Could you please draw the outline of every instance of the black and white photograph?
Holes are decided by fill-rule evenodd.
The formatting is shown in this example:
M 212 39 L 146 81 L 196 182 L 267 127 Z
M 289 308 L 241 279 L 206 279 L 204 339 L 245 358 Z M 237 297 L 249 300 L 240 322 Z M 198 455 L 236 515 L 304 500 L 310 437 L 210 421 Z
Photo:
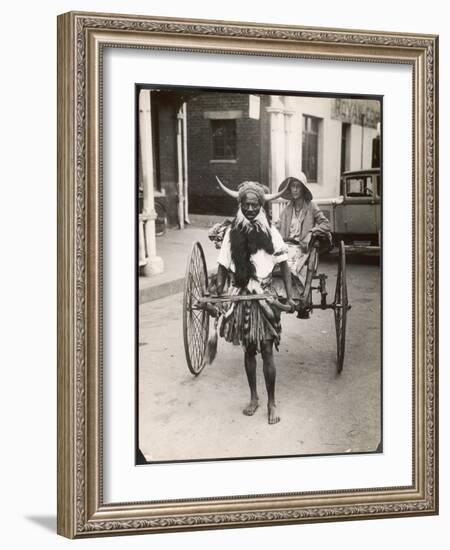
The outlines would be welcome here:
M 243 90 L 160 87 L 142 84 L 136 86 L 136 271 L 137 277 L 136 464 L 382 452 L 382 272 L 382 97 Z
M 442 284 L 450 262 L 446 247 L 450 221 L 443 210 L 450 200 L 450 166 L 445 153 L 450 147 L 449 71 L 441 69 L 450 56 L 450 35 L 446 3 L 435 1 L 404 4 L 384 0 L 365 6 L 356 0 L 309 2 L 252 2 L 60 0 L 42 3 L 21 0 L 4 4 L 2 87 L 2 281 L 3 451 L 2 512 L 4 549 L 63 550 L 75 539 L 84 549 L 173 550 L 282 550 L 300 546 L 338 550 L 386 550 L 400 543 L 407 550 L 440 550 L 450 537 L 450 480 L 446 465 L 450 460 L 449 342 L 444 333 L 450 322 L 450 285 Z

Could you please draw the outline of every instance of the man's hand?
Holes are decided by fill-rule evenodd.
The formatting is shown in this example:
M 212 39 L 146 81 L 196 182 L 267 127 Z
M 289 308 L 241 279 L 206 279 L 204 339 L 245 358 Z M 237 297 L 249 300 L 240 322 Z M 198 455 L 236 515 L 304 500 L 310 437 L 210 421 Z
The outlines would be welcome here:
M 227 274 L 227 270 L 220 263 L 218 266 L 216 287 L 217 295 L 220 296 L 223 294 L 223 290 L 225 285 Z

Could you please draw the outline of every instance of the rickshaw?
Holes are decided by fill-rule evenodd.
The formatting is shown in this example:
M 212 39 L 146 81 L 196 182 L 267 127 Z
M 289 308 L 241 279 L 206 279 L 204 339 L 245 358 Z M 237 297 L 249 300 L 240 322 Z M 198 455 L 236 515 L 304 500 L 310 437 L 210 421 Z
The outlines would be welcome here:
M 208 276 L 208 271 L 203 248 L 199 242 L 194 242 L 188 258 L 183 297 L 183 334 L 186 359 L 189 370 L 194 376 L 198 376 L 207 364 L 206 357 L 210 324 L 210 318 L 217 315 L 216 305 L 245 300 L 267 300 L 281 311 L 293 313 L 283 298 L 272 294 L 223 295 L 218 296 L 211 293 Z M 337 373 L 341 373 L 344 365 L 347 313 L 351 308 L 348 299 L 346 277 L 346 261 L 344 240 L 338 243 L 337 277 L 333 303 L 328 303 L 326 284 L 327 275 L 323 273 L 318 273 L 320 240 L 313 238 L 310 247 L 303 293 L 300 299 L 294 299 L 296 306 L 297 317 L 304 319 L 311 310 L 333 310 L 335 323 L 337 348 Z M 319 301 L 315 302 L 312 297 L 314 292 L 320 295 Z

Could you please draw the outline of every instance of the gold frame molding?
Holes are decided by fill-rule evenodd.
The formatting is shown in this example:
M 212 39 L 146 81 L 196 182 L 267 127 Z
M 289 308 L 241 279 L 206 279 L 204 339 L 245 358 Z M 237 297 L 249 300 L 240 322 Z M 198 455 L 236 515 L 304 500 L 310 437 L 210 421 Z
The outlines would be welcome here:
M 93 536 L 220 528 L 438 514 L 438 490 L 437 271 L 437 189 L 438 37 L 433 35 L 407 34 L 214 21 L 71 12 L 58 16 L 58 533 L 71 538 Z M 104 504 L 102 496 L 102 307 L 101 187 L 102 183 L 101 122 L 102 50 L 105 46 L 231 54 L 409 64 L 413 70 L 413 118 L 414 122 L 413 187 L 414 322 L 413 331 L 413 484 L 409 486 L 366 489 L 153 502 Z

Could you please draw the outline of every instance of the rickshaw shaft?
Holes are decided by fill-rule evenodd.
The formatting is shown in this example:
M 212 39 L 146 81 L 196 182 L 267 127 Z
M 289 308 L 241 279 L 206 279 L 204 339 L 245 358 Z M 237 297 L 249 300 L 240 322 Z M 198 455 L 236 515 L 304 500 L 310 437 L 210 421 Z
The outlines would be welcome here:
M 247 301 L 260 300 L 272 299 L 276 299 L 276 296 L 269 294 L 250 294 L 246 295 L 241 295 L 219 296 L 207 296 L 198 298 L 197 303 L 202 304 L 208 303 L 213 304 L 231 302 Z

